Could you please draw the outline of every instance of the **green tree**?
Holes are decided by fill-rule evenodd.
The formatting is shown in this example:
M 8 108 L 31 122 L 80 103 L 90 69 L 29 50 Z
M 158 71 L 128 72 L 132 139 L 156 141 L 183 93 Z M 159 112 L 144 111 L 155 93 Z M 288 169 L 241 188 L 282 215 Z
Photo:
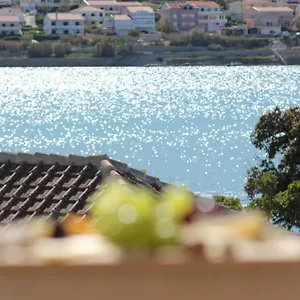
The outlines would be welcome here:
M 93 53 L 93 57 L 114 57 L 115 55 L 115 51 L 114 47 L 110 44 L 109 43 L 105 43 L 101 44 L 99 43 L 93 48 L 92 55 Z
M 132 29 L 128 31 L 128 36 L 133 37 L 139 37 L 140 35 L 140 31 L 137 29 Z
M 235 211 L 242 211 L 242 206 L 240 202 L 240 199 L 235 197 L 227 197 L 220 195 L 217 195 L 213 196 L 214 200 L 218 203 L 226 206 L 230 208 Z
M 27 51 L 29 57 L 51 57 L 52 53 L 52 47 L 51 43 L 47 42 L 42 42 L 44 43 L 30 43 L 32 44 L 28 46 Z
M 281 224 L 289 230 L 293 226 L 300 227 L 300 217 L 299 213 L 300 203 L 300 186 L 299 182 L 300 178 L 300 107 L 289 108 L 282 112 L 277 106 L 272 110 L 267 112 L 261 116 L 254 129 L 251 135 L 251 140 L 254 146 L 261 151 L 261 157 L 257 157 L 257 165 L 249 169 L 247 173 L 247 181 L 244 188 L 251 200 L 248 208 L 257 208 L 266 211 L 273 222 Z
M 179 31 L 177 29 L 169 20 L 165 19 L 161 19 L 160 21 L 156 23 L 156 30 L 164 33 L 170 33 Z

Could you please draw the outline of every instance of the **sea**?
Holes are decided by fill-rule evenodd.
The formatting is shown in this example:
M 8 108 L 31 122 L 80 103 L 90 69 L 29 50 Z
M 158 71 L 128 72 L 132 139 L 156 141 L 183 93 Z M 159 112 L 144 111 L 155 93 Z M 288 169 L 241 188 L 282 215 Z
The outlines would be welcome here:
M 255 156 L 264 154 L 258 152 L 251 143 L 250 135 L 260 115 L 277 105 L 282 109 L 292 106 L 300 105 L 300 66 L 276 66 L 196 67 L 109 67 L 9 68 L 0 68 L 0 150 L 16 152 L 37 152 L 86 155 L 105 154 L 136 168 L 146 170 L 148 174 L 158 177 L 163 181 L 186 186 L 201 195 L 210 195 L 221 194 L 240 197 L 244 205 L 248 201 L 243 189 L 247 170 L 256 163 Z

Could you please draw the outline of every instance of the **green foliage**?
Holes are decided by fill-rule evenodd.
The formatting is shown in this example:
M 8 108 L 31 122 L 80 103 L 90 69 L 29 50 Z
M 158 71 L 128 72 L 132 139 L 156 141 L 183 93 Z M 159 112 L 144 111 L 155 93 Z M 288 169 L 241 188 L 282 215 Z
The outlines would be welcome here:
M 60 36 L 59 35 L 55 35 L 39 34 L 34 34 L 33 37 L 34 40 L 39 41 L 43 41 L 58 40 L 60 39 Z
M 53 51 L 55 55 L 55 57 L 65 57 L 65 55 L 67 55 L 71 54 L 71 45 L 67 43 L 58 43 L 53 46 Z
M 52 53 L 52 47 L 51 43 L 45 42 L 41 43 L 30 43 L 32 44 L 28 46 L 27 51 L 29 57 L 36 57 L 34 58 L 41 57 L 51 57 Z
M 267 46 L 270 40 L 261 38 L 258 39 L 242 37 L 229 37 L 206 33 L 198 29 L 193 29 L 187 34 L 181 34 L 181 33 L 165 35 L 164 38 L 170 41 L 170 46 L 185 46 L 190 44 L 197 47 L 208 47 L 209 45 L 216 44 L 220 45 L 223 48 L 248 49 L 261 48 Z
M 157 13 L 155 13 L 155 22 L 159 22 L 161 18 L 161 14 Z
M 140 35 L 140 31 L 137 29 L 132 29 L 128 31 L 128 36 L 133 37 L 139 37 Z
M 236 20 L 230 15 L 226 15 L 227 23 L 226 22 L 226 27 L 228 27 L 237 26 L 238 24 L 237 20 Z
M 21 35 L 14 35 L 10 36 L 6 36 L 2 39 L 4 40 L 11 41 L 17 41 L 21 40 Z
M 219 44 L 210 44 L 209 46 L 208 44 L 208 49 L 214 51 L 219 51 L 223 50 L 223 47 Z
M 36 24 L 39 25 L 43 25 L 44 21 L 44 19 L 45 15 L 40 13 L 37 13 L 36 16 Z
M 216 3 L 220 5 L 220 7 L 224 9 L 225 10 L 229 9 L 229 6 L 227 1 L 225 0 L 216 0 Z
M 156 23 L 156 30 L 164 33 L 171 33 L 176 32 L 178 31 L 176 27 L 174 26 L 173 25 L 169 20 L 165 19 L 161 19 L 160 21 Z
M 240 199 L 235 197 L 227 197 L 220 195 L 216 195 L 212 197 L 214 198 L 214 200 L 218 203 L 226 206 L 230 208 L 235 211 L 241 211 L 243 210 L 242 206 L 240 202 Z
M 84 27 L 84 29 L 85 33 L 96 34 L 102 34 L 104 33 L 103 29 L 99 24 L 95 23 L 85 22 Z
M 293 226 L 300 227 L 300 217 L 299 213 L 300 203 L 300 140 L 300 107 L 289 108 L 282 112 L 277 106 L 272 110 L 267 112 L 261 116 L 251 135 L 251 140 L 254 146 L 263 152 L 261 158 L 257 157 L 258 165 L 249 169 L 247 173 L 247 181 L 244 188 L 251 200 L 249 207 L 262 209 L 268 213 L 270 218 L 276 223 L 281 224 L 287 229 L 291 229 Z
M 105 42 L 106 43 L 101 44 L 101 43 L 98 44 L 94 47 L 92 53 L 94 58 L 95 57 L 114 57 L 115 55 L 115 51 L 114 47 L 110 44 Z

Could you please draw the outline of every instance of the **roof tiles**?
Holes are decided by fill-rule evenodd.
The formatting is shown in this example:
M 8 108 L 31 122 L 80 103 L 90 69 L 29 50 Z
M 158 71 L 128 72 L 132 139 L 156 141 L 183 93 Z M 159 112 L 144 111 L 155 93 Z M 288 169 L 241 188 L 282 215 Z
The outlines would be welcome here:
M 35 216 L 40 215 L 61 219 L 70 213 L 76 213 L 82 215 L 88 214 L 89 210 L 86 200 L 107 177 L 114 177 L 122 182 L 129 182 L 130 184 L 143 186 L 149 189 L 155 194 L 160 193 L 167 184 L 154 177 L 150 176 L 139 170 L 131 168 L 121 162 L 110 159 L 107 155 L 87 156 L 88 157 L 72 155 L 66 156 L 38 153 L 33 154 L 0 152 L 0 223 L 7 224 L 14 220 L 21 218 L 28 220 Z M 228 208 L 216 204 L 211 212 L 229 212 Z M 203 198 L 206 204 L 207 198 L 195 197 L 201 202 Z

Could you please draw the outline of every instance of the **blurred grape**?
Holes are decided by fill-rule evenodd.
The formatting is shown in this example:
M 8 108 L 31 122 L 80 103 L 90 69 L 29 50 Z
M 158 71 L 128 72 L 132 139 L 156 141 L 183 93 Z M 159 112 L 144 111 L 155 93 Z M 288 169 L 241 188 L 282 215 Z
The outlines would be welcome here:
M 183 218 L 190 211 L 193 204 L 191 200 L 191 195 L 187 190 L 180 188 L 167 189 L 157 200 L 152 191 L 146 188 L 129 185 L 115 181 L 110 180 L 103 185 L 88 201 L 91 206 L 91 212 L 93 216 L 97 221 L 97 227 L 100 233 L 104 235 L 115 243 L 129 250 L 149 250 L 159 246 L 176 244 L 178 229 Z

